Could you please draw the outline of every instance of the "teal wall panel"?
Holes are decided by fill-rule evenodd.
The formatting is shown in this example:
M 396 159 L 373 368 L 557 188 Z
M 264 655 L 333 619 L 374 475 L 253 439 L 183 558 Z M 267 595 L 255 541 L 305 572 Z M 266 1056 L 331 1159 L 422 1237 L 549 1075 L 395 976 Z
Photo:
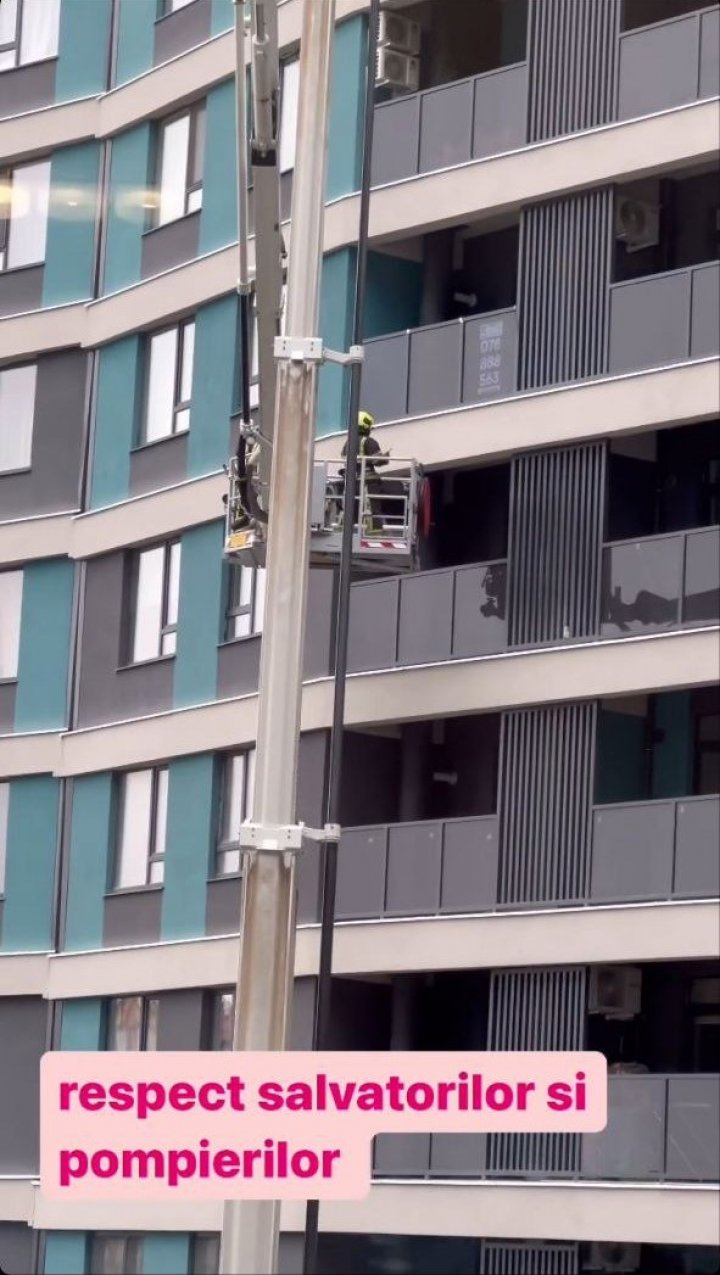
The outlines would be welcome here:
M 177 650 L 174 675 L 174 707 L 205 702 L 215 698 L 217 685 L 217 655 L 221 632 L 223 601 L 222 591 L 223 569 L 222 547 L 223 539 L 223 525 L 222 521 L 197 527 L 185 533 L 182 538 L 180 596 L 178 623 Z
M 333 50 L 330 117 L 326 185 L 326 198 L 331 200 L 359 190 L 361 179 L 365 76 L 368 36 L 366 16 L 358 15 L 339 25 L 336 29 Z
M 188 1234 L 158 1233 L 144 1235 L 142 1266 L 143 1275 L 184 1275 L 188 1271 L 189 1261 L 190 1239 Z
M 58 808 L 60 784 L 49 776 L 32 776 L 12 780 L 10 787 L 5 895 L 0 947 L 6 951 L 49 950 L 52 946 L 52 908 L 54 887 Z
M 110 185 L 107 220 L 103 284 L 103 293 L 110 293 L 139 281 L 141 272 L 142 236 L 147 224 L 147 210 L 142 207 L 143 192 L 147 189 L 150 173 L 151 125 L 144 123 L 113 138 L 111 145 Z M 138 9 L 146 7 L 138 3 Z
M 234 23 L 234 7 L 233 0 L 212 0 L 211 17 L 211 34 L 215 35 L 230 28 Z
M 171 940 L 202 936 L 205 932 L 205 914 L 207 882 L 209 874 L 211 845 L 215 829 L 214 804 L 214 760 L 211 754 L 204 754 L 170 761 L 169 772 L 167 844 L 162 910 L 162 939 Z
M 134 335 L 102 348 L 99 353 L 99 368 L 92 461 L 91 507 L 99 507 L 125 499 L 129 495 L 130 472 L 130 451 L 134 441 L 136 412 L 136 391 L 140 367 L 140 338 Z
M 115 83 L 120 84 L 141 74 L 152 66 L 154 49 L 154 28 L 158 10 L 155 0 L 119 0 L 119 10 Z
M 206 101 L 206 138 L 203 183 L 203 206 L 201 214 L 199 246 L 200 254 L 209 252 L 237 241 L 237 212 L 235 142 L 235 103 L 234 80 L 229 80 L 209 91 Z
M 347 350 L 351 341 L 355 275 L 355 249 L 348 248 L 326 255 L 323 261 L 320 298 L 320 334 L 329 347 L 341 351 Z M 317 420 L 317 433 L 321 435 L 345 429 L 347 422 L 347 398 L 349 383 L 347 372 L 339 365 L 327 364 L 320 369 Z
M 63 947 L 67 950 L 102 947 L 104 898 L 107 889 L 112 818 L 112 777 L 108 772 L 95 775 L 79 777 L 73 781 L 73 792 L 69 866 Z
M 48 222 L 46 256 L 43 280 L 43 306 L 52 306 L 89 298 L 93 295 L 94 277 L 94 251 L 100 152 L 99 143 L 87 143 L 54 151 L 51 164 L 51 198 Z
M 677 691 L 657 695 L 654 726 L 657 733 L 653 754 L 653 786 L 652 797 L 657 798 L 669 798 L 686 796 L 692 793 L 693 775 L 693 721 L 691 692 Z
M 365 339 L 419 326 L 420 322 L 420 309 L 423 286 L 423 268 L 421 263 L 376 252 L 369 252 L 367 264 L 366 297 L 364 320 L 364 335 Z
M 45 1252 L 44 1275 L 84 1275 L 87 1268 L 87 1237 L 84 1232 L 62 1231 L 60 1232 L 47 1232 L 45 1236 Z
M 58 57 L 56 75 L 56 101 L 61 102 L 103 92 L 107 86 L 108 48 L 112 0 L 67 0 L 61 4 Z
M 18 667 L 18 683 L 15 708 L 15 731 L 27 731 L 60 728 L 66 724 L 67 683 L 70 648 L 74 571 L 74 563 L 65 558 L 29 563 L 24 570 L 20 647 Z
M 103 1001 L 97 997 L 62 1001 L 60 1044 L 61 1051 L 99 1051 L 103 1045 L 102 1035 L 103 1027 Z
M 238 339 L 237 320 L 237 299 L 232 295 L 205 307 L 197 312 L 193 374 L 191 420 L 188 441 L 188 477 L 194 477 L 219 469 L 227 461 L 230 436 L 230 415 L 234 405 L 235 365 Z

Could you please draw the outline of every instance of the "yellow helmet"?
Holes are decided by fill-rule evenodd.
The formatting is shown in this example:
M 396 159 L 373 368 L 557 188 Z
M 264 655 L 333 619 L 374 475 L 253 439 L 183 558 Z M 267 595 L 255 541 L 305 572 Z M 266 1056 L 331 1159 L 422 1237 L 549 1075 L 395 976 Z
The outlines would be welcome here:
M 360 433 L 369 433 L 374 425 L 374 417 L 369 412 L 363 411 L 358 412 L 358 422 Z

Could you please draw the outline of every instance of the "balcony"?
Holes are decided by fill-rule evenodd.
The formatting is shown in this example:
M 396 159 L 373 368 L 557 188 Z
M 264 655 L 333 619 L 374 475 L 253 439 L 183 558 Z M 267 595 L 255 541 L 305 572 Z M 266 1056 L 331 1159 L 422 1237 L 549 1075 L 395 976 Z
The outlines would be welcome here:
M 619 45 L 618 93 L 617 119 L 624 120 L 639 117 L 717 95 L 720 91 L 720 10 L 715 5 L 693 13 L 621 33 Z
M 609 373 L 618 374 L 720 354 L 720 263 L 714 261 L 684 269 L 646 275 L 641 278 L 610 284 Z
M 666 536 L 656 536 L 612 543 L 604 547 L 601 592 L 601 637 L 615 637 L 673 629 L 691 625 L 716 622 L 720 614 L 720 527 L 709 527 Z
M 517 317 L 515 307 L 448 321 L 372 339 L 366 342 L 362 376 L 362 400 L 378 421 L 392 420 L 407 416 L 421 416 L 463 405 L 483 402 L 513 394 L 516 390 L 517 336 Z
M 611 1075 L 608 1079 L 608 1125 L 600 1134 L 555 1135 L 576 1153 L 557 1156 L 552 1136 L 528 1135 L 511 1139 L 516 1146 L 532 1144 L 542 1153 L 534 1158 L 532 1176 L 572 1178 L 587 1181 L 714 1183 L 720 1179 L 720 1077 L 699 1074 L 647 1075 Z M 510 1135 L 455 1134 L 429 1135 L 381 1135 L 375 1142 L 374 1173 L 376 1177 L 443 1178 L 531 1177 L 531 1173 L 517 1166 L 526 1158 L 523 1153 L 511 1170 L 498 1169 L 497 1143 L 511 1141 Z
M 498 815 L 346 828 L 343 832 L 338 863 L 336 918 L 341 921 L 402 916 L 456 915 L 512 909 L 709 898 L 720 897 L 720 862 L 716 851 L 720 840 L 720 799 L 719 795 L 595 806 L 592 815 L 591 847 L 586 890 L 579 898 L 539 903 L 517 900 L 505 905 L 500 900 L 499 824 Z

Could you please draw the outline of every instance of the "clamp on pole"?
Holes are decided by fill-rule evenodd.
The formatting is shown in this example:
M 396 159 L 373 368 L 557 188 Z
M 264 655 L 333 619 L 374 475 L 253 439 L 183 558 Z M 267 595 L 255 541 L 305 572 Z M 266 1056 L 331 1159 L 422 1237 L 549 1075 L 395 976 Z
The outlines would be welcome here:
M 325 346 L 322 339 L 318 337 L 295 338 L 284 336 L 276 336 L 274 342 L 274 356 L 276 360 L 300 363 L 320 363 L 331 362 L 345 366 L 362 363 L 364 358 L 363 345 L 352 345 L 347 353 L 335 351 Z
M 323 844 L 327 842 L 339 842 L 341 833 L 340 824 L 327 824 L 321 829 L 312 828 L 302 823 L 286 825 L 262 824 L 249 821 L 241 824 L 239 841 L 241 851 L 247 855 L 254 856 L 259 852 L 283 855 L 285 866 L 289 866 L 293 859 L 303 848 L 306 843 Z

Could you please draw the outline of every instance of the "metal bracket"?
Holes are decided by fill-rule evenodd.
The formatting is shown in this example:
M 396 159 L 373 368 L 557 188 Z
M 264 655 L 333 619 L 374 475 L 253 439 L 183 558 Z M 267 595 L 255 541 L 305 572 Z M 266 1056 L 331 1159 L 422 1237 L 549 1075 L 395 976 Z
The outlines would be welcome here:
M 289 825 L 266 825 L 250 822 L 241 824 L 239 840 L 241 851 L 254 856 L 259 852 L 275 854 L 282 854 L 287 865 L 303 847 L 304 843 L 310 842 L 323 844 L 330 841 L 339 842 L 341 830 L 338 824 L 328 824 L 322 829 L 311 828 L 302 823 Z
M 321 364 L 325 362 L 333 362 L 344 366 L 363 362 L 364 348 L 360 345 L 352 345 L 346 354 L 325 347 L 321 338 L 317 337 L 294 338 L 282 336 L 276 336 L 274 342 L 274 356 L 276 360 L 288 360 L 292 362 Z

